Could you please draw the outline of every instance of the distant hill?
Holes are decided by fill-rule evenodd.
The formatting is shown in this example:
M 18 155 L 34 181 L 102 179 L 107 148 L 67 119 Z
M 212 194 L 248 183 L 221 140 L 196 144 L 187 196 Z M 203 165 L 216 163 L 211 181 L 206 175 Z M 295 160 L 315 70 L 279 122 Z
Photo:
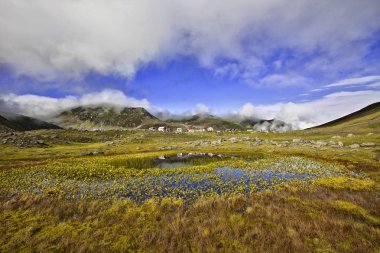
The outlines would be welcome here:
M 366 126 L 380 128 L 380 102 L 376 102 L 362 109 L 342 117 L 332 121 L 323 124 L 312 128 L 313 129 L 317 128 L 332 127 L 354 127 L 352 126 L 359 127 L 364 127 Z
M 98 106 L 96 107 L 79 107 L 63 112 L 54 118 L 54 122 L 65 128 L 86 129 L 109 129 L 136 128 L 143 124 L 160 121 L 143 108 L 118 108 L 103 106 Z
M 190 128 L 192 127 L 196 128 L 198 127 L 202 127 L 206 128 L 208 127 L 212 127 L 216 130 L 236 129 L 241 130 L 244 128 L 239 124 L 208 114 L 199 114 L 188 117 L 187 117 L 180 119 L 172 119 L 166 120 L 167 123 L 176 124 L 181 124 L 185 125 Z
M 0 130 L 3 131 L 27 131 L 31 130 L 48 129 L 60 129 L 60 127 L 56 125 L 43 121 L 33 118 L 22 115 L 11 113 L 0 112 Z

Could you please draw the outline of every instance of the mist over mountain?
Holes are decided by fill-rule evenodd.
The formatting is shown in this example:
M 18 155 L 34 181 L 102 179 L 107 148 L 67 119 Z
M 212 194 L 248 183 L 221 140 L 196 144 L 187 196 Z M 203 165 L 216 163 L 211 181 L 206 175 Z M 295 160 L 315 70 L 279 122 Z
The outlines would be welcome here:
M 60 127 L 56 125 L 43 121 L 33 118 L 22 115 L 6 112 L 0 112 L 0 130 L 3 131 L 27 131 L 31 130 L 48 129 L 60 129 Z

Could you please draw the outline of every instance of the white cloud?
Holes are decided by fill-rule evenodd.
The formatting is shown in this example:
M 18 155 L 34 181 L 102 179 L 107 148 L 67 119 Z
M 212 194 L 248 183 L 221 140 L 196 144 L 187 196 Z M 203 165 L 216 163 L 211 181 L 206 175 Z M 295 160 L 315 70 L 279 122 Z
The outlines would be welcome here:
M 306 78 L 301 76 L 293 75 L 288 75 L 272 74 L 274 75 L 269 75 L 265 77 L 258 82 L 258 85 L 264 87 L 281 87 L 300 86 L 305 86 L 309 84 L 310 82 L 311 81 Z
M 325 90 L 326 89 L 319 88 L 315 88 L 317 89 L 313 89 L 309 92 L 317 92 Z
M 60 80 L 64 78 L 80 78 L 89 71 L 93 71 L 105 74 L 114 74 L 132 78 L 142 65 L 153 62 L 159 63 L 167 61 L 180 55 L 192 56 L 198 59 L 201 65 L 213 68 L 219 68 L 219 59 L 233 60 L 239 65 L 228 68 L 234 73 L 239 70 L 245 80 L 249 80 L 260 72 L 265 72 L 267 65 L 266 61 L 276 49 L 286 48 L 302 53 L 311 52 L 317 50 L 324 53 L 319 62 L 328 62 L 328 64 L 314 64 L 313 68 L 323 69 L 329 66 L 339 66 L 343 63 L 353 65 L 360 65 L 360 56 L 365 55 L 369 44 L 368 40 L 379 27 L 380 6 L 377 0 L 319 1 L 311 4 L 309 0 L 282 1 L 278 0 L 239 0 L 231 1 L 209 0 L 159 0 L 65 0 L 0 0 L 0 64 L 10 65 L 16 73 L 36 77 L 42 80 Z M 288 63 L 283 59 L 274 59 L 276 69 L 280 71 Z
M 61 98 L 53 98 L 44 96 L 30 95 L 18 95 L 12 94 L 0 95 L 0 111 L 2 110 L 21 114 L 42 119 L 48 119 L 63 111 L 74 107 L 81 106 L 104 105 L 110 105 L 116 107 L 143 107 L 148 109 L 150 106 L 149 102 L 145 99 L 140 100 L 126 96 L 123 92 L 116 90 L 102 90 L 104 91 L 86 94 L 80 97 L 68 96 Z
M 256 116 L 256 115 L 258 112 L 256 111 L 254 106 L 250 103 L 245 103 L 239 111 L 239 115 L 241 115 L 243 117 L 248 118 Z
M 211 109 L 204 104 L 203 103 L 199 103 L 196 105 L 196 109 L 195 110 L 197 114 L 207 114 L 211 113 Z
M 255 106 L 250 103 L 244 104 L 237 114 L 243 117 L 248 117 L 268 119 L 275 118 L 292 124 L 293 128 L 298 128 L 303 129 L 325 123 L 343 116 L 358 110 L 372 103 L 379 102 L 380 98 L 380 91 L 366 90 L 367 91 L 341 92 L 333 93 L 316 100 L 303 103 L 280 103 L 269 105 L 261 105 Z
M 367 87 L 374 88 L 380 88 L 380 82 L 377 82 L 367 85 Z
M 335 87 L 344 86 L 357 85 L 361 85 L 370 83 L 378 81 L 380 81 L 380 76 L 364 76 L 362 77 L 346 79 L 324 86 L 325 87 Z

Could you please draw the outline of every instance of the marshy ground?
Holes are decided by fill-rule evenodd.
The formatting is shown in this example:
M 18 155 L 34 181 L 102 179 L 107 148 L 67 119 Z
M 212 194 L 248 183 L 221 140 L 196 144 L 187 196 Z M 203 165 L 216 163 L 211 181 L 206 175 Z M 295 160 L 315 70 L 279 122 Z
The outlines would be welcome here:
M 54 251 L 167 252 L 378 252 L 380 248 L 380 161 L 380 133 L 378 128 L 340 130 L 324 129 L 278 133 L 206 133 L 182 134 L 133 131 L 82 132 L 71 130 L 44 130 L 2 135 L 0 162 L 0 198 L 1 202 L 0 227 L 0 251 Z

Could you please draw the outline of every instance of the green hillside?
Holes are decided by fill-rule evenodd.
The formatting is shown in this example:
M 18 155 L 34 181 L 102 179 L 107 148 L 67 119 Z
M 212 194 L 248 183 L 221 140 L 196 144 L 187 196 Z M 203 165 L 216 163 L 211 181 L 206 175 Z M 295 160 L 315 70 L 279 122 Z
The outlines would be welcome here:
M 337 119 L 323 124 L 318 126 L 314 127 L 314 129 L 321 128 L 327 128 L 331 127 L 338 128 L 380 128 L 380 102 L 377 102 L 366 107 L 362 109 Z

